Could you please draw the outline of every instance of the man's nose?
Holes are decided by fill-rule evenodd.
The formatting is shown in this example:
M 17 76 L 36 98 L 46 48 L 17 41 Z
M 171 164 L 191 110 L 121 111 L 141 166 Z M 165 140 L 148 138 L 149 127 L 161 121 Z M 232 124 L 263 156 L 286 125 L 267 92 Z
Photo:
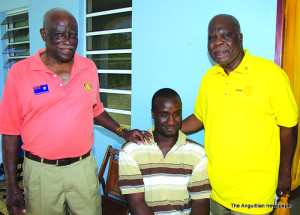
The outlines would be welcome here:
M 215 42 L 215 44 L 219 46 L 220 45 L 224 43 L 223 39 L 219 36 L 217 36 Z
M 168 119 L 168 123 L 167 121 L 168 125 L 174 125 L 175 123 L 174 117 L 172 116 L 171 115 Z
M 71 38 L 68 36 L 69 37 L 64 37 L 62 41 L 64 42 L 62 43 L 69 45 L 70 43 Z

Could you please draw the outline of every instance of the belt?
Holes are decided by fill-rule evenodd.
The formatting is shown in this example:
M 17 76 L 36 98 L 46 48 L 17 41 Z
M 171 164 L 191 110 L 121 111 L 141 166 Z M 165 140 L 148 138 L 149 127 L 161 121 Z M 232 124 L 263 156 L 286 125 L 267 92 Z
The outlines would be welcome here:
M 68 158 L 53 160 L 44 159 L 39 157 L 40 156 L 34 155 L 30 152 L 29 151 L 25 151 L 25 156 L 29 159 L 33 160 L 34 161 L 40 162 L 48 164 L 52 164 L 58 166 L 64 166 L 69 165 L 80 160 L 80 159 L 84 159 L 88 157 L 90 155 L 90 151 L 83 155 L 78 157 Z

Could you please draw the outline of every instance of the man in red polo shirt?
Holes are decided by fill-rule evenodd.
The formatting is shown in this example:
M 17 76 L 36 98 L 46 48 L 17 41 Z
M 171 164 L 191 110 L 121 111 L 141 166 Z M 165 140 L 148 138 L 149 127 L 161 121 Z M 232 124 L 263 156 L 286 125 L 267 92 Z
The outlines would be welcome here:
M 44 16 L 43 27 L 40 31 L 42 38 L 45 42 L 47 49 L 39 50 L 35 55 L 15 64 L 8 73 L 2 100 L 0 104 L 0 133 L 2 133 L 2 142 L 7 188 L 7 196 L 6 203 L 10 214 L 20 214 L 24 213 L 38 215 L 64 214 L 68 211 L 74 214 L 101 214 L 101 198 L 99 184 L 97 178 L 97 165 L 90 150 L 94 142 L 93 133 L 93 120 L 127 140 L 136 142 L 140 141 L 144 142 L 144 138 L 148 140 L 150 136 L 146 131 L 142 133 L 138 130 L 127 131 L 109 116 L 104 109 L 99 97 L 99 85 L 97 69 L 94 63 L 90 60 L 75 54 L 78 42 L 77 33 L 78 29 L 76 20 L 72 14 L 62 8 L 55 8 L 48 11 Z M 22 193 L 17 185 L 16 178 L 16 164 L 20 135 L 24 143 L 22 147 L 25 151 L 24 170 L 24 185 L 26 210 Z

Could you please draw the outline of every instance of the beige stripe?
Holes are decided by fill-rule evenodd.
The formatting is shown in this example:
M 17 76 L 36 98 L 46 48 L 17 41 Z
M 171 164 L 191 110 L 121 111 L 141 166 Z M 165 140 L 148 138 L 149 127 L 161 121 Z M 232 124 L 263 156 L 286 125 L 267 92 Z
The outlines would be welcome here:
M 191 187 L 198 186 L 200 186 L 204 184 L 210 184 L 210 183 L 209 179 L 204 179 L 206 180 L 198 181 L 193 182 Z
M 127 180 L 138 179 L 142 179 L 143 178 L 142 175 L 119 175 L 119 180 Z
M 183 210 L 191 208 L 191 205 L 190 204 L 187 204 L 183 205 L 165 205 L 157 206 L 153 207 L 149 206 L 153 212 L 164 211 L 173 211 L 171 210 L 183 211 Z
M 186 199 L 182 200 L 173 200 L 175 201 L 167 200 L 157 201 L 151 202 L 147 202 L 147 205 L 152 207 L 166 205 L 170 204 L 173 205 L 182 205 L 187 204 L 189 203 L 189 199 Z
M 150 163 L 146 164 L 141 164 L 139 165 L 140 169 L 156 168 L 157 167 L 162 168 L 160 167 L 176 168 L 193 169 L 193 165 L 187 164 L 180 164 L 164 163 Z

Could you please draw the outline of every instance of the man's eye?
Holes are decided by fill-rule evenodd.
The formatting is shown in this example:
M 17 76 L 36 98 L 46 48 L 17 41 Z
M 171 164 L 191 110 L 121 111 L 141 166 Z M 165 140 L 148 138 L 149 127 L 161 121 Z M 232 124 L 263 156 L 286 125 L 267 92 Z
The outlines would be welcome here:
M 222 37 L 223 39 L 227 39 L 231 38 L 230 34 L 223 34 Z
M 161 114 L 160 116 L 163 118 L 167 118 L 169 116 L 166 114 Z
M 62 39 L 64 36 L 64 34 L 62 33 L 55 33 L 54 36 L 55 39 Z
M 209 36 L 208 39 L 210 41 L 214 41 L 214 37 L 213 36 Z
M 70 34 L 70 38 L 77 38 L 77 33 L 70 33 L 69 36 Z

